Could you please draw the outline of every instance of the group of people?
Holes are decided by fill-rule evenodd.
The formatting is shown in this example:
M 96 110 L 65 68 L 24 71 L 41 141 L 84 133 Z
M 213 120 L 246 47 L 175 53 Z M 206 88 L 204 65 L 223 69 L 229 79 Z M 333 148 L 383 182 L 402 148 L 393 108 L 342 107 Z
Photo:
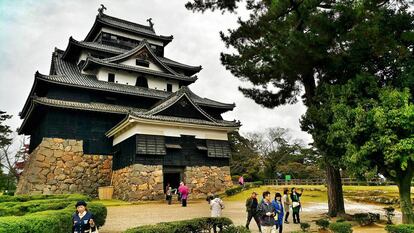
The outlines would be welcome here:
M 289 196 L 289 189 L 284 189 L 283 196 L 279 193 L 276 193 L 273 200 L 270 192 L 268 191 L 263 192 L 263 199 L 259 202 L 257 198 L 257 193 L 253 192 L 251 196 L 246 201 L 246 210 L 248 215 L 247 217 L 246 228 L 249 228 L 250 223 L 253 218 L 258 226 L 260 232 L 265 233 L 274 233 L 279 229 L 279 233 L 283 232 L 283 223 L 289 224 L 288 218 L 290 213 L 290 209 L 292 209 L 292 213 L 293 219 L 294 224 L 300 224 L 300 216 L 301 205 L 300 198 L 303 192 L 303 189 L 301 189 L 301 193 L 297 193 L 296 188 L 292 188 Z
M 185 184 L 184 182 L 180 182 L 178 189 L 175 189 L 170 186 L 170 184 L 167 184 L 165 192 L 166 194 L 166 198 L 168 205 L 171 205 L 172 201 L 172 198 L 173 194 L 178 194 L 178 201 L 181 202 L 183 208 L 187 206 L 187 201 L 189 193 L 189 189 Z

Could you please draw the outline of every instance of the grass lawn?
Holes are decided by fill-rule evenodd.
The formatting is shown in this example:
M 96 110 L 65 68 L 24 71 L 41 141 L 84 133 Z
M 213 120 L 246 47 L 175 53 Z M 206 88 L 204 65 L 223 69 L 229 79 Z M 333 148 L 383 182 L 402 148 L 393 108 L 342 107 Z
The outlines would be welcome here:
M 260 196 L 265 191 L 270 191 L 273 195 L 277 192 L 283 194 L 283 190 L 286 188 L 290 189 L 294 187 L 300 192 L 301 187 L 305 190 L 301 200 L 303 202 L 327 202 L 327 190 L 325 186 L 321 185 L 298 185 L 298 186 L 262 186 L 258 188 L 254 188 L 237 194 L 229 197 L 225 197 L 224 200 L 231 201 L 244 201 L 250 196 L 253 191 L 257 192 Z M 349 197 L 365 195 L 371 195 L 389 197 L 398 197 L 399 195 L 397 186 L 343 186 L 344 194 L 345 198 Z M 414 188 L 412 188 L 412 194 L 414 194 Z

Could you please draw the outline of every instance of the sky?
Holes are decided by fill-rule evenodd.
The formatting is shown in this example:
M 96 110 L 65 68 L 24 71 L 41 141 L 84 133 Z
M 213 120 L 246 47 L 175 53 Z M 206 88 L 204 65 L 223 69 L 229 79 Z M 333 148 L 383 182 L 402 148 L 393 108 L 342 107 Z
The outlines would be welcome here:
M 269 109 L 263 108 L 241 94 L 238 90 L 239 86 L 248 86 L 248 83 L 240 81 L 224 68 L 220 61 L 220 52 L 229 51 L 219 37 L 219 32 L 232 28 L 237 28 L 237 17 L 247 18 L 248 13 L 242 6 L 236 14 L 216 12 L 194 13 L 183 6 L 187 0 L 124 0 L 120 1 L 100 0 L 80 0 L 62 1 L 40 0 L 35 1 L 29 0 L 0 0 L 0 110 L 5 111 L 14 117 L 7 122 L 14 130 L 22 124 L 18 116 L 30 91 L 34 80 L 34 74 L 37 70 L 44 75 L 49 73 L 51 57 L 54 48 L 66 49 L 70 35 L 77 40 L 83 40 L 92 26 L 97 14 L 97 10 L 101 3 L 107 7 L 105 14 L 142 24 L 147 24 L 146 19 L 152 17 L 156 34 L 165 35 L 174 35 L 174 40 L 165 47 L 165 56 L 183 63 L 193 65 L 202 65 L 203 69 L 197 74 L 198 80 L 189 86 L 192 91 L 201 96 L 227 103 L 235 103 L 237 108 L 222 115 L 227 120 L 240 120 L 242 124 L 240 131 L 243 135 L 248 132 L 259 132 L 271 127 L 279 127 L 288 128 L 292 137 L 303 140 L 307 143 L 311 141 L 311 136 L 300 130 L 299 118 L 306 112 L 305 106 L 301 103 Z

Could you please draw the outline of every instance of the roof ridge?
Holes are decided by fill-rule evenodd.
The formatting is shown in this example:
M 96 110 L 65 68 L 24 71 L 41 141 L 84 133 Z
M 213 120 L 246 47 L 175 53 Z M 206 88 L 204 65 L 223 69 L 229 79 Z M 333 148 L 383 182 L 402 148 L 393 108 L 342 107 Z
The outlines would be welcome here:
M 113 20 L 117 20 L 124 23 L 129 24 L 140 27 L 144 29 L 150 30 L 154 32 L 155 34 L 155 32 L 154 28 L 149 26 L 137 23 L 123 19 L 112 16 L 102 13 L 103 14 L 98 14 L 97 16 L 98 18 L 102 18 L 106 17 L 111 19 Z

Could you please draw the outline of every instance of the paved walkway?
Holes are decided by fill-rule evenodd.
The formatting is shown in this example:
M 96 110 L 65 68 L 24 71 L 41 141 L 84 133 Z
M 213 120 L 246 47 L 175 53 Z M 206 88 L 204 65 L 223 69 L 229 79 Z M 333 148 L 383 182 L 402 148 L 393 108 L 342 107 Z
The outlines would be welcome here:
M 204 201 L 194 201 L 189 203 L 188 207 L 183 208 L 179 204 L 167 205 L 163 203 L 152 203 L 146 204 L 108 207 L 108 214 L 105 225 L 100 230 L 101 233 L 118 233 L 130 228 L 142 225 L 153 224 L 163 222 L 173 221 L 210 216 L 209 205 Z M 245 207 L 243 202 L 227 201 L 222 215 L 231 219 L 237 225 L 245 225 L 246 217 Z M 317 203 L 305 203 L 301 215 L 302 222 L 311 222 L 322 217 L 327 211 L 327 204 Z M 383 214 L 383 207 L 374 205 L 347 202 L 346 207 L 347 213 L 368 212 L 375 212 Z M 299 225 L 291 224 L 284 224 L 284 232 L 288 232 L 300 230 Z M 250 225 L 252 232 L 259 232 L 256 225 L 253 220 Z M 377 233 L 386 232 L 379 227 L 374 231 Z M 354 232 L 367 232 L 367 229 L 361 229 Z M 395 219 L 399 219 L 402 217 L 398 213 Z M 316 230 L 316 226 L 313 223 L 311 228 Z M 291 216 L 289 221 L 292 221 Z

